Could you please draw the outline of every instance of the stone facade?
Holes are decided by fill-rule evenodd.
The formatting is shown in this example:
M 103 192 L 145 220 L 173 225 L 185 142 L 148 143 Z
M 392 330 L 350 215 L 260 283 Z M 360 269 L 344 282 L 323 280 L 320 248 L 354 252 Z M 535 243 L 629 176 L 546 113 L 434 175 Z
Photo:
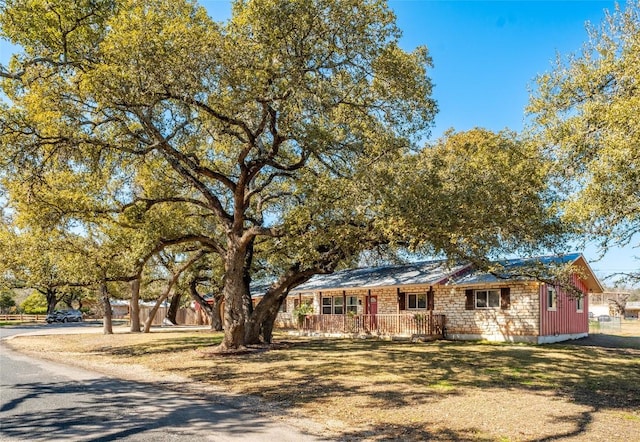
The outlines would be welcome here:
M 443 286 L 435 286 L 435 313 L 444 314 L 446 318 L 446 336 L 452 339 L 484 339 L 498 341 L 527 341 L 536 342 L 540 331 L 539 326 L 540 322 L 538 284 L 534 282 L 511 282 L 500 284 L 488 284 L 468 287 L 460 286 L 451 287 Z M 510 304 L 506 310 L 499 307 L 467 310 L 465 306 L 465 290 L 470 289 L 498 289 L 510 287 Z
M 377 311 L 378 315 L 391 314 L 410 314 L 428 312 L 426 308 L 400 310 L 397 293 L 410 294 L 426 294 L 431 288 L 434 293 L 434 314 L 443 314 L 446 318 L 446 336 L 450 339 L 483 339 L 499 341 L 513 341 L 536 342 L 540 333 L 539 286 L 537 282 L 510 282 L 477 285 L 473 286 L 422 285 L 398 287 L 389 287 L 366 289 L 351 289 L 344 291 L 347 297 L 357 297 L 358 301 L 357 313 L 364 315 L 367 295 L 377 296 Z M 508 286 L 510 290 L 510 299 L 509 308 L 505 309 L 497 307 L 467 310 L 465 306 L 465 290 L 470 289 L 500 289 Z M 322 314 L 322 297 L 343 296 L 343 290 L 329 291 L 293 294 L 288 297 L 286 311 L 290 314 L 299 302 L 308 302 L 313 305 L 315 314 Z

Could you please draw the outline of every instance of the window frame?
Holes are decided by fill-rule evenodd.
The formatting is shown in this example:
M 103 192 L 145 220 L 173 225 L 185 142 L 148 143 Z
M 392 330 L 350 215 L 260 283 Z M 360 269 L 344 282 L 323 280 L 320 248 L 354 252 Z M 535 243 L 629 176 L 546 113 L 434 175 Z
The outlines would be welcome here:
M 321 300 L 321 311 L 323 315 L 331 315 L 333 310 L 333 297 L 325 297 L 323 296 Z M 330 302 L 328 304 L 324 301 L 327 300 Z M 325 309 L 328 309 L 328 312 L 325 311 Z
M 338 296 L 323 296 L 321 300 L 321 307 L 322 315 L 344 315 L 346 306 L 344 303 L 344 299 L 342 295 Z M 328 303 L 324 302 L 326 301 L 331 301 Z M 327 308 L 330 313 L 327 313 Z
M 479 289 L 474 291 L 474 305 L 475 309 L 492 309 L 501 308 L 501 302 L 502 298 L 500 289 Z M 486 305 L 482 306 L 478 304 L 479 297 L 477 295 L 481 293 L 484 293 Z M 491 293 L 495 293 L 495 296 L 491 297 Z M 490 302 L 493 300 L 495 305 Z
M 342 315 L 345 313 L 345 309 L 344 300 L 343 296 L 334 296 L 333 299 L 333 313 L 331 314 L 338 315 Z M 337 311 L 340 310 L 339 312 Z
M 576 312 L 579 313 L 584 313 L 584 294 L 583 296 L 577 297 L 576 300 Z
M 555 287 L 553 286 L 547 286 L 546 289 L 546 293 L 547 311 L 557 311 L 557 306 L 558 300 L 557 291 Z
M 428 306 L 428 297 L 426 292 L 417 292 L 413 293 L 405 293 L 406 301 L 405 305 L 407 310 L 426 310 Z M 413 307 L 412 304 L 411 298 L 414 298 Z
M 357 296 L 346 296 L 346 299 L 345 312 L 348 313 L 352 312 L 357 314 L 358 311 L 359 299 Z

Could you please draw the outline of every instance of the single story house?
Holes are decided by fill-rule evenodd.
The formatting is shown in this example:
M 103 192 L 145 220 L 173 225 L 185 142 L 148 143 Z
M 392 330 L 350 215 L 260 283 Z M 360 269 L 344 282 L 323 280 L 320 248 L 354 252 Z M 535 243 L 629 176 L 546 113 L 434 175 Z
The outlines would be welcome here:
M 124 318 L 129 316 L 130 302 L 129 300 L 125 300 L 111 299 L 110 303 L 112 311 L 112 318 L 117 319 Z
M 626 303 L 625 312 L 625 319 L 640 319 L 640 302 L 636 301 L 631 301 L 633 302 L 628 302 Z
M 570 265 L 572 270 L 571 282 L 576 291 L 571 292 L 560 285 L 541 281 L 532 277 L 496 275 L 478 271 L 470 264 L 449 265 L 444 261 L 427 261 L 404 265 L 346 270 L 327 275 L 317 275 L 291 292 L 281 308 L 280 323 L 291 322 L 293 312 L 303 304 L 308 304 L 313 313 L 306 315 L 299 325 L 304 333 L 340 333 L 394 335 L 433 335 L 455 340 L 479 340 L 548 343 L 588 336 L 588 293 L 603 293 L 603 288 L 582 254 L 574 253 L 565 255 L 501 261 L 504 270 L 510 275 L 523 274 L 530 265 L 547 267 Z

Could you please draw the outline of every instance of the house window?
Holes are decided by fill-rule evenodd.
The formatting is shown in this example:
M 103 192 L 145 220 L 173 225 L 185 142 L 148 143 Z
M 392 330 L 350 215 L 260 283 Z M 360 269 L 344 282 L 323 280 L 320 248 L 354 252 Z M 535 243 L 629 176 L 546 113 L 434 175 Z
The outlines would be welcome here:
M 547 310 L 555 311 L 557 307 L 557 295 L 555 287 L 547 287 Z
M 475 290 L 475 304 L 476 308 L 489 308 L 500 307 L 500 290 Z
M 333 300 L 333 314 L 344 314 L 344 300 L 342 296 L 338 297 L 334 297 Z
M 322 297 L 322 314 L 328 315 L 333 314 L 339 315 L 344 314 L 344 300 L 342 296 L 337 296 L 333 297 Z
M 332 298 L 327 297 L 323 297 L 322 300 L 322 314 L 326 315 L 332 313 Z
M 357 313 L 358 303 L 358 298 L 354 296 L 350 296 L 346 298 L 347 300 L 346 311 L 349 312 Z
M 285 298 L 281 304 L 278 310 L 278 312 L 282 313 L 286 313 L 287 309 L 287 301 Z
M 576 298 L 576 311 L 579 312 L 583 312 L 584 310 L 584 296 L 581 296 Z
M 407 294 L 407 302 L 406 304 L 408 309 L 426 309 L 427 305 L 427 294 Z

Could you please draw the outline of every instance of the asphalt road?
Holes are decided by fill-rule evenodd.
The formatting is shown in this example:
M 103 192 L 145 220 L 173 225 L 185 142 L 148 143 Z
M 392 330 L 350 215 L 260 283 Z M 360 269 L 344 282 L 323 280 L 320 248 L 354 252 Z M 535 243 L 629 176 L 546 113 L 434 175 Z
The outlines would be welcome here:
M 179 390 L 181 385 L 133 382 L 108 377 L 84 370 L 33 358 L 13 351 L 0 341 L 0 441 L 113 441 L 191 441 L 198 440 L 221 441 L 315 441 L 320 440 L 289 425 L 283 420 L 269 418 L 252 412 L 250 402 L 238 396 L 222 394 L 210 395 L 185 394 Z M 91 327 L 86 324 L 78 326 L 66 324 L 60 326 L 0 328 L 0 338 L 5 339 L 12 335 L 33 331 L 57 333 L 79 330 L 73 327 Z M 52 335 L 52 339 L 59 339 L 58 335 Z

